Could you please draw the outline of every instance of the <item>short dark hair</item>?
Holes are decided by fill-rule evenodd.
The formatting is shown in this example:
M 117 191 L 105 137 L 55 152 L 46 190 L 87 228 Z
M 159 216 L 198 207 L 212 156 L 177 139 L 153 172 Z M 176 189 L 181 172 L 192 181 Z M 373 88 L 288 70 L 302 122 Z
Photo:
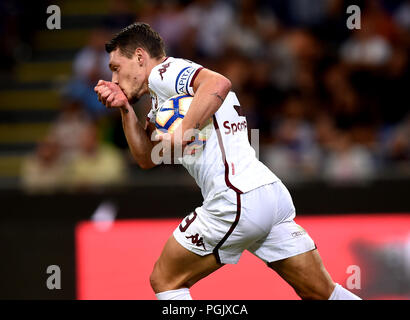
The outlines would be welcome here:
M 147 51 L 151 58 L 159 58 L 165 56 L 165 48 L 163 40 L 159 34 L 155 30 L 154 31 L 148 23 L 134 23 L 126 27 L 117 33 L 109 42 L 105 44 L 105 50 L 109 53 L 119 48 L 121 53 L 128 58 L 130 58 L 134 55 L 135 51 L 138 47 L 141 47 Z

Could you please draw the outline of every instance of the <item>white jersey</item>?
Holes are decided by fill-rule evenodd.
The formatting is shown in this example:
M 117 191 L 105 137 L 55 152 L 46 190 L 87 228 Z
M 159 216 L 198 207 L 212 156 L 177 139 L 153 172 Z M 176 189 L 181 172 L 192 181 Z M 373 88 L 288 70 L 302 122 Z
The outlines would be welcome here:
M 225 99 L 221 106 L 213 116 L 213 127 L 202 152 L 194 158 L 185 155 L 180 161 L 196 181 L 200 188 L 205 201 L 211 199 L 217 194 L 230 188 L 239 193 L 245 193 L 258 187 L 278 181 L 278 177 L 256 158 L 254 149 L 249 144 L 246 118 L 240 113 L 240 104 L 234 92 L 230 92 Z M 149 77 L 149 89 L 152 101 L 152 107 L 147 117 L 150 122 L 155 123 L 156 112 L 165 101 L 176 94 L 188 94 L 194 96 L 193 83 L 196 76 L 203 67 L 187 60 L 169 57 L 164 62 L 153 68 Z

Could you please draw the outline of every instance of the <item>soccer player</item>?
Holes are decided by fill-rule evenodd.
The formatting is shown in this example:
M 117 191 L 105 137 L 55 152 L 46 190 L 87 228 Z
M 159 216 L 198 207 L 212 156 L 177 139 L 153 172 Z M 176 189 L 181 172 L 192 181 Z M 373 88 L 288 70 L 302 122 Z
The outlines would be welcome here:
M 301 299 L 361 299 L 338 284 L 334 283 L 323 265 L 315 244 L 306 231 L 294 222 L 295 210 L 290 194 L 279 178 L 257 159 L 249 143 L 246 127 L 246 119 L 241 113 L 239 100 L 231 90 L 231 82 L 222 75 L 187 60 L 166 56 L 163 39 L 146 23 L 134 23 L 120 31 L 105 47 L 110 57 L 109 67 L 112 71 L 112 82 L 99 80 L 95 90 L 99 99 L 107 108 L 118 108 L 121 113 L 124 131 L 132 154 L 141 168 L 148 169 L 156 165 L 151 156 L 153 148 L 158 144 L 185 147 L 188 142 L 178 138 L 212 119 L 214 128 L 199 158 L 192 162 L 181 161 L 200 187 L 204 200 L 203 204 L 184 219 L 167 241 L 159 258 L 155 264 L 150 279 L 151 285 L 158 299 L 191 300 L 189 288 L 198 281 L 226 264 L 236 264 L 243 250 L 248 250 L 262 260 L 292 286 Z M 163 135 L 159 141 L 151 140 L 157 110 L 165 101 L 176 94 L 190 94 L 193 98 L 190 107 L 176 133 Z M 150 94 L 153 106 L 144 122 L 138 119 L 131 105 L 145 94 Z

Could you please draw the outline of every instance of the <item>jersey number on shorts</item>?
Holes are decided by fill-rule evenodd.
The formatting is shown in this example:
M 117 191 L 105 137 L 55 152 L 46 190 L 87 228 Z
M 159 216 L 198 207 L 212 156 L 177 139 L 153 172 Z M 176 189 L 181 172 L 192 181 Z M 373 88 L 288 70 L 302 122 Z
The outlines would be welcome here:
M 185 226 L 182 226 L 183 222 L 179 225 L 179 228 L 181 232 L 185 232 L 192 222 L 196 219 L 197 215 L 197 214 L 194 210 L 184 221 L 186 222 Z

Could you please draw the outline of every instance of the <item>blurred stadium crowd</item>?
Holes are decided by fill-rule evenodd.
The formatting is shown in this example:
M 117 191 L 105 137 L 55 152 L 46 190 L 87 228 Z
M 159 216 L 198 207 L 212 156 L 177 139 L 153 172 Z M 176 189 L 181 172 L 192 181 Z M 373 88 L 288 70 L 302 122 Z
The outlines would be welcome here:
M 354 183 L 386 178 L 410 178 L 410 115 L 409 110 L 410 58 L 410 0 L 378 0 L 358 1 L 336 0 L 240 0 L 122 1 L 106 1 L 109 12 L 90 33 L 88 43 L 73 55 L 71 76 L 61 86 L 61 108 L 46 135 L 21 165 L 21 180 L 28 191 L 53 190 L 58 187 L 83 188 L 98 185 L 125 184 L 141 173 L 130 157 L 117 110 L 108 111 L 99 103 L 92 89 L 99 79 L 111 80 L 107 55 L 104 50 L 104 43 L 119 29 L 135 21 L 143 21 L 152 25 L 164 38 L 169 56 L 187 58 L 225 75 L 230 79 L 248 118 L 248 127 L 260 129 L 260 159 L 286 182 L 296 183 L 318 179 L 336 183 Z M 6 13 L 12 6 L 14 15 L 0 21 L 1 81 L 9 81 L 19 57 L 30 44 L 36 28 L 44 28 L 44 24 L 34 20 L 29 33 L 24 27 L 19 29 L 16 25 L 27 26 L 27 10 L 3 1 L 1 5 Z M 347 17 L 346 8 L 353 3 L 361 8 L 361 30 L 349 30 L 346 25 Z M 136 103 L 135 110 L 143 122 L 150 106 L 149 98 Z M 182 170 L 178 167 L 164 169 L 168 172 Z

